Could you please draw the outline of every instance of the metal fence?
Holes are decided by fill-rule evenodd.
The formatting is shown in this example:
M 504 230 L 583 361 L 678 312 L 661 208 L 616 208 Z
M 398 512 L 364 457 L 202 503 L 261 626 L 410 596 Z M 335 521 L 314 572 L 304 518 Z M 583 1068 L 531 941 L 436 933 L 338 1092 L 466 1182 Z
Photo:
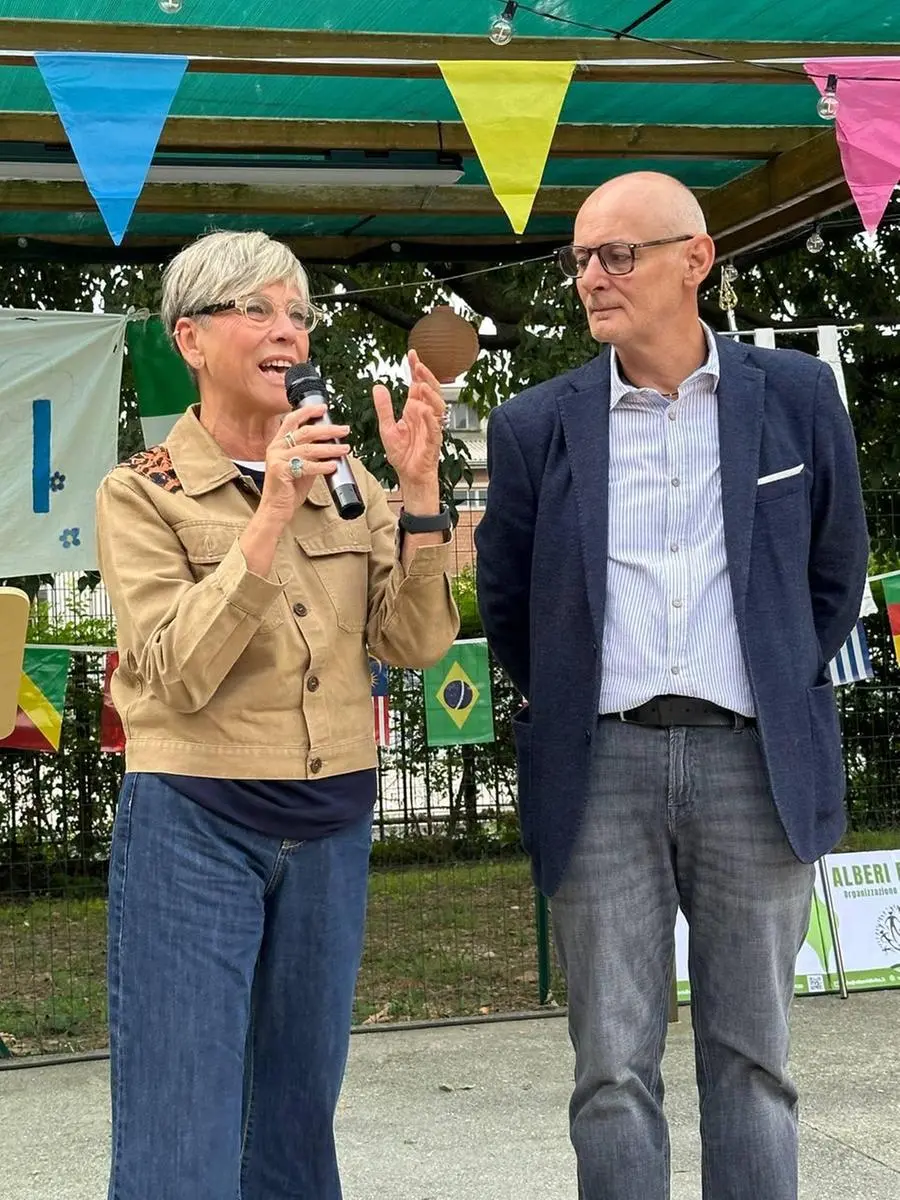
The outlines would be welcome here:
M 560 979 L 548 954 L 544 910 L 537 910 L 527 861 L 519 848 L 514 803 L 515 767 L 508 720 L 519 699 L 499 668 L 492 666 L 496 742 L 447 750 L 426 746 L 420 675 L 414 672 L 392 671 L 392 748 L 380 752 L 367 940 L 354 1013 L 360 1024 L 535 1009 L 542 1000 L 563 999 Z M 98 742 L 105 656 L 100 651 L 73 651 L 60 754 L 0 751 L 0 1046 L 16 1054 L 77 1051 L 105 1046 L 105 886 L 111 829 L 123 764 L 121 755 L 101 753 Z M 848 783 L 848 810 L 851 829 L 884 830 L 900 826 L 900 673 L 883 609 L 865 621 L 876 681 L 840 690 Z M 103 592 L 78 595 L 73 580 L 60 580 L 37 601 L 36 640 L 109 642 L 111 623 Z M 892 567 L 900 530 L 900 494 L 879 491 L 867 496 L 874 558 Z
M 518 699 L 500 669 L 491 665 L 497 741 L 484 745 L 435 750 L 426 745 L 421 675 L 410 671 L 391 671 L 391 747 L 380 750 L 366 949 L 357 991 L 355 1017 L 359 1023 L 425 1019 L 535 1008 L 547 992 L 548 961 L 539 958 L 535 932 L 535 900 L 527 861 L 519 848 L 513 793 L 515 770 L 508 718 Z M 111 832 L 124 756 L 101 752 L 99 735 L 106 651 L 76 645 L 84 632 L 101 648 L 110 641 L 111 621 L 103 591 L 79 595 L 74 579 L 59 579 L 52 590 L 44 588 L 35 604 L 37 639 L 72 645 L 72 656 L 59 754 L 0 750 L 0 1045 L 15 1054 L 81 1051 L 106 1045 L 105 976 L 105 890 Z

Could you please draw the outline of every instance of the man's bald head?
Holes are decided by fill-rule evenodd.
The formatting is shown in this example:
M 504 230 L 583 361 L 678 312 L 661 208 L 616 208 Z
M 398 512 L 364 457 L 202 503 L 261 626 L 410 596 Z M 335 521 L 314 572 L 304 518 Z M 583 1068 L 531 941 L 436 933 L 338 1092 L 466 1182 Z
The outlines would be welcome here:
M 608 214 L 613 220 L 618 213 L 627 214 L 630 219 L 651 230 L 634 236 L 659 237 L 707 233 L 704 213 L 694 194 L 676 178 L 657 172 L 632 172 L 613 179 L 595 189 L 583 204 L 576 220 L 576 241 L 580 241 L 577 230 L 583 219 Z
M 685 336 L 693 336 L 698 326 L 698 291 L 715 262 L 715 247 L 707 232 L 703 211 L 691 191 L 677 180 L 662 173 L 636 172 L 616 177 L 595 190 L 584 203 L 575 221 L 574 242 L 577 248 L 605 248 L 606 259 L 599 254 L 580 255 L 583 267 L 575 283 L 588 315 L 591 333 L 598 341 L 609 342 L 621 350 L 630 345 L 653 343 L 661 330 L 685 329 Z M 618 245 L 616 262 L 611 261 L 610 245 Z

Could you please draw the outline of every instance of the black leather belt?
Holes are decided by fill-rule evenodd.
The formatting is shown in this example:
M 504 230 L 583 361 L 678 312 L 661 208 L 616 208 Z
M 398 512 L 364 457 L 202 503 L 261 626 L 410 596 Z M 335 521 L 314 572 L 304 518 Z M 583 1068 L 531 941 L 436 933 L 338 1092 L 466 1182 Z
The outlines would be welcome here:
M 737 729 L 755 725 L 755 719 L 746 717 L 705 700 L 673 695 L 657 696 L 638 707 L 626 711 L 603 714 L 603 718 L 656 727 L 683 726 L 728 726 Z

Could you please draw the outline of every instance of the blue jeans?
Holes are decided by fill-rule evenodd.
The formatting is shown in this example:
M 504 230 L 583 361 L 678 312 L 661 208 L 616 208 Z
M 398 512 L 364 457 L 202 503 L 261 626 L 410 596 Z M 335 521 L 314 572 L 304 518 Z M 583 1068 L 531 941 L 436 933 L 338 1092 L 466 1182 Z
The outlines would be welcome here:
M 353 995 L 362 946 L 371 832 L 371 816 L 334 835 L 306 843 L 279 840 L 226 821 L 184 797 L 153 775 L 133 774 L 125 778 L 115 823 L 109 878 L 109 989 L 113 1126 L 111 1200 L 341 1200 L 333 1133 L 333 1120 L 348 1051 Z
M 570 1107 L 571 1138 L 577 1155 L 580 1200 L 665 1200 L 669 1195 L 669 1139 L 663 1112 L 661 1062 L 666 1037 L 674 926 L 679 901 L 690 926 L 690 972 L 702 1143 L 702 1183 L 704 1200 L 797 1200 L 797 1095 L 787 1072 L 789 1007 L 793 996 L 795 960 L 808 928 L 814 869 L 794 857 L 773 806 L 755 730 L 708 727 L 661 729 L 604 720 L 597 727 L 587 808 L 570 864 L 552 904 L 556 942 L 568 985 L 570 1031 L 576 1055 L 576 1081 Z

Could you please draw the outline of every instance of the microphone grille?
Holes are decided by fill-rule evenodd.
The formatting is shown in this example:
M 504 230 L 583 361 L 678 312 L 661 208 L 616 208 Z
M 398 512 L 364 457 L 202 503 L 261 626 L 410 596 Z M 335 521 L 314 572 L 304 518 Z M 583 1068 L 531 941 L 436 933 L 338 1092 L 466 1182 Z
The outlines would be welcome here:
M 289 389 L 294 385 L 302 381 L 321 383 L 319 375 L 315 367 L 311 363 L 305 362 L 295 364 L 288 369 L 285 375 L 285 386 Z

